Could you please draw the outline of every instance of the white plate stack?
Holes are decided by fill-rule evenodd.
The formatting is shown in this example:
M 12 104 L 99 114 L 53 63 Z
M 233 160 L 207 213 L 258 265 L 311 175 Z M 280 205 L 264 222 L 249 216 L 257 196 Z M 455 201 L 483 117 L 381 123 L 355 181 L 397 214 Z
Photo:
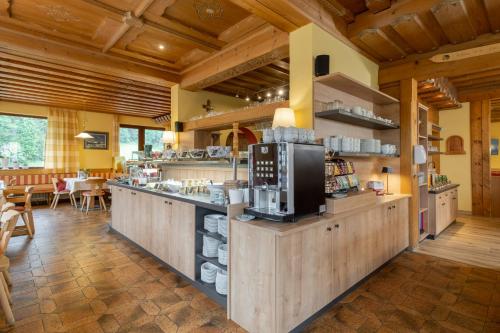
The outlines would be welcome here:
M 218 255 L 218 248 L 221 243 L 222 242 L 214 238 L 207 236 L 203 235 L 203 247 L 202 252 L 205 257 L 217 257 Z
M 219 218 L 225 216 L 218 214 L 210 214 L 204 216 L 204 229 L 208 231 L 209 232 L 215 233 L 219 231 L 218 230 Z
M 227 295 L 227 272 L 221 269 L 218 269 L 217 271 L 216 278 L 216 282 L 215 280 L 216 286 L 216 290 L 219 294 L 226 295 Z
M 206 283 L 212 283 L 216 282 L 217 270 L 217 266 L 214 265 L 208 262 L 206 262 L 201 265 L 201 280 Z
M 225 237 L 227 237 L 227 232 L 228 224 L 227 217 L 222 215 L 219 217 L 218 218 L 218 230 L 217 230 L 219 234 Z
M 227 266 L 228 252 L 228 248 L 227 244 L 220 244 L 218 248 L 218 261 L 220 264 L 225 265 Z

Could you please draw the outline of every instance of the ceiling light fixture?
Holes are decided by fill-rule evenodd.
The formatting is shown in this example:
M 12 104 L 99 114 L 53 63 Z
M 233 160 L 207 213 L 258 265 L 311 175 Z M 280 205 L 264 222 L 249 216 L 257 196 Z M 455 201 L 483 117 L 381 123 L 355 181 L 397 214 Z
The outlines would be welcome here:
M 249 102 L 250 101 L 250 97 L 248 95 L 245 99 L 245 101 Z
M 284 90 L 283 89 L 279 89 L 277 93 L 278 93 L 279 96 L 283 96 L 284 94 Z
M 272 98 L 272 93 L 271 92 L 267 92 L 266 95 L 266 97 L 270 98 L 271 96 Z
M 161 44 L 159 44 L 158 47 L 159 50 L 164 50 L 165 49 L 165 45 Z
M 262 98 L 259 94 L 257 97 L 258 100 L 261 100 Z
M 82 139 L 94 139 L 94 137 L 88 133 L 86 131 L 86 117 L 83 121 L 83 127 L 82 131 L 75 136 L 75 138 Z

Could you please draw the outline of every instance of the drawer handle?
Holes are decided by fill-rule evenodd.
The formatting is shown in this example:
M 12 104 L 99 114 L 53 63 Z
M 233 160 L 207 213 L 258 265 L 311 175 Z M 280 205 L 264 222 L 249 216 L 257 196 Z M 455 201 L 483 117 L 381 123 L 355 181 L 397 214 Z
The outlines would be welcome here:
M 442 203 L 442 206 L 445 206 L 446 204 L 447 203 Z
M 170 203 L 168 201 L 164 201 L 165 205 L 166 204 Z
M 332 228 L 331 227 L 327 227 L 327 231 L 332 231 Z
M 394 205 L 391 207 L 394 209 L 397 207 Z
M 169 202 L 169 205 L 172 205 L 172 202 Z
M 131 195 L 136 195 L 136 193 L 135 192 L 131 192 Z

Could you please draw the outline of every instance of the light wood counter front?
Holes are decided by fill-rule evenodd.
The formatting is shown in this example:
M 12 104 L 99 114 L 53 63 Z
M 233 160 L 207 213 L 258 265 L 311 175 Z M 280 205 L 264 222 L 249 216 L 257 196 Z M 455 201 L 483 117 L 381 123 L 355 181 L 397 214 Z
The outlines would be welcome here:
M 286 224 L 260 220 L 248 222 L 231 221 L 230 238 L 230 256 L 231 264 L 230 287 L 230 318 L 250 332 L 289 332 L 386 262 L 408 247 L 409 243 L 409 196 L 403 195 L 379 197 L 375 205 L 358 210 L 335 215 L 307 218 L 295 223 Z

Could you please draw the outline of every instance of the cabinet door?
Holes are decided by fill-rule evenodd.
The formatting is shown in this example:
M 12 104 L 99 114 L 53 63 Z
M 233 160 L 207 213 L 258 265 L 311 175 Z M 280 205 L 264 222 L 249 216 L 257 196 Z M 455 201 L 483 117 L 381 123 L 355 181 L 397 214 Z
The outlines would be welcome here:
M 123 233 L 122 217 L 123 219 L 122 213 L 124 208 L 124 204 L 123 199 L 124 201 L 123 189 L 116 186 L 112 186 L 112 206 L 111 210 L 112 220 L 112 228 L 121 233 Z
M 409 246 L 409 199 L 403 199 L 394 203 L 393 207 L 391 211 L 392 219 L 394 223 L 393 227 L 394 239 L 394 245 L 393 252 L 391 257 L 397 254 L 405 249 Z
M 334 242 L 332 236 L 336 228 L 330 223 L 321 225 L 278 238 L 277 249 L 277 281 L 276 285 L 278 298 L 277 303 L 278 332 L 288 332 L 327 304 L 334 298 L 334 287 L 335 279 L 331 277 L 334 272 L 332 256 Z
M 151 252 L 163 261 L 168 263 L 169 259 L 168 247 L 169 235 L 169 227 L 172 209 L 172 201 L 163 197 L 155 196 L 152 200 L 152 205 L 151 209 L 152 213 L 152 230 L 153 230 L 151 238 Z
M 172 211 L 168 231 L 167 229 L 168 245 L 168 255 L 169 259 L 168 263 L 182 273 L 193 280 L 195 279 L 195 205 L 174 200 L 172 200 Z
M 148 251 L 152 250 L 151 249 L 151 239 L 153 231 L 152 226 L 151 205 L 152 203 L 153 195 L 147 193 L 141 192 L 136 192 L 136 197 L 131 199 L 135 200 L 134 204 L 133 204 L 136 209 L 134 212 L 135 217 L 133 222 L 134 228 L 135 239 L 136 243 Z
M 450 210 L 451 208 L 451 217 L 452 221 L 455 221 L 457 217 L 458 205 L 458 191 L 459 190 L 456 189 L 452 190 L 451 201 Z
M 348 268 L 349 264 L 348 260 L 347 225 L 350 221 L 343 219 L 335 222 L 333 226 L 332 241 L 332 270 L 333 268 L 332 298 L 336 298 L 344 292 L 350 287 L 349 283 Z

